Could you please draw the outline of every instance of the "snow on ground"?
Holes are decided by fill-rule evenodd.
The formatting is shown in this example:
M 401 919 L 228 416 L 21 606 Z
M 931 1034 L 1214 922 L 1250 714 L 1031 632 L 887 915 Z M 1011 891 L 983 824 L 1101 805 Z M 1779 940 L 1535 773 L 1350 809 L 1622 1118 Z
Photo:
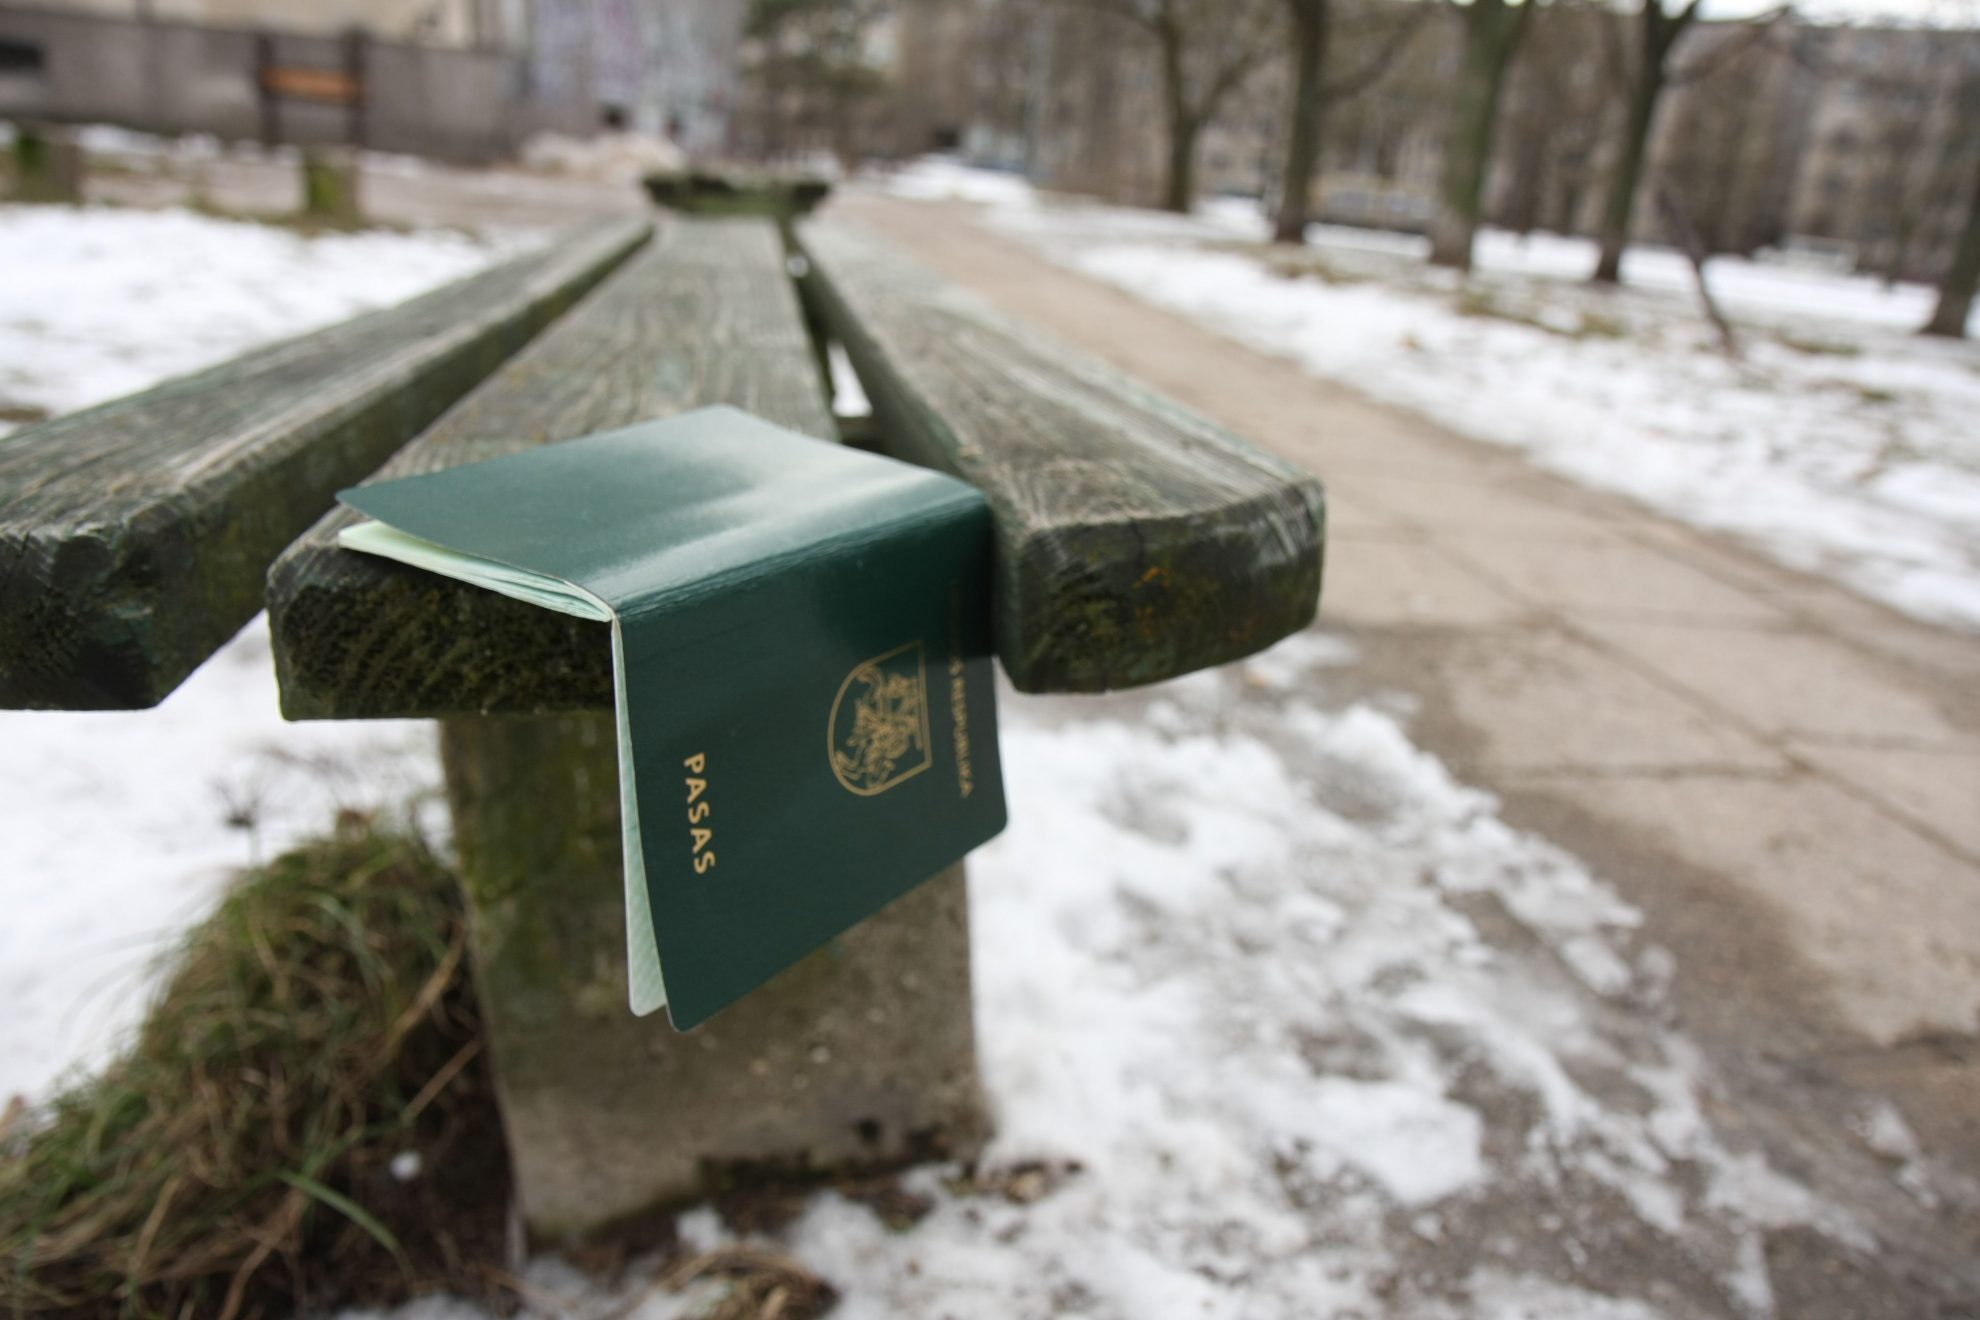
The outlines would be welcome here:
M 1864 1241 L 1851 1219 L 1725 1136 L 1711 1116 L 1725 1105 L 1696 1049 L 1666 1024 L 1670 956 L 1638 938 L 1639 914 L 1567 855 L 1502 823 L 1494 799 L 1454 782 L 1385 709 L 1335 693 L 1353 657 L 1341 640 L 1308 632 L 1242 665 L 1108 700 L 1003 696 L 1010 829 L 970 861 L 979 1041 L 998 1134 L 983 1163 L 992 1170 L 1037 1169 L 1036 1185 L 1018 1200 L 957 1181 L 953 1167 L 921 1168 L 906 1183 L 934 1203 L 918 1227 L 899 1232 L 837 1193 L 819 1193 L 784 1231 L 752 1240 L 789 1253 L 845 1292 L 838 1316 L 1310 1317 L 1332 1315 L 1637 1317 L 1771 1312 L 1762 1232 L 1799 1223 L 1846 1244 Z M 659 1320 L 695 1302 L 654 1288 L 645 1269 L 612 1292 L 544 1260 L 531 1273 L 543 1314 Z M 681 1217 L 683 1241 L 704 1249 L 736 1240 L 711 1210 Z M 450 1301 L 404 1307 L 399 1320 L 477 1315 Z
M 1315 225 L 1307 250 L 1270 249 L 1264 223 L 1252 203 L 1220 198 L 1194 218 L 1134 211 L 1039 195 L 1015 178 L 933 161 L 897 173 L 886 185 L 900 196 L 976 201 L 995 225 L 1032 243 L 1043 255 L 1379 397 L 1415 408 L 1464 433 L 1524 450 L 1539 464 L 1586 484 L 1620 491 L 1683 520 L 1744 535 L 1786 564 L 1830 576 L 1923 619 L 1980 631 L 1980 344 L 1916 337 L 1932 306 L 1927 288 L 1724 258 L 1709 263 L 1709 279 L 1742 334 L 1744 360 L 1728 360 L 1698 312 L 1689 267 L 1675 252 L 1637 248 L 1626 257 L 1624 291 L 1598 291 L 1584 282 L 1595 261 L 1592 243 L 1550 236 L 1482 235 L 1476 276 L 1468 283 L 1424 265 L 1425 243 L 1414 237 Z
M 277 226 L 209 217 L 186 211 L 149 211 L 104 207 L 0 206 L 0 400 L 0 404 L 65 413 L 225 359 L 252 345 L 317 328 L 369 309 L 390 305 L 482 267 L 517 246 L 519 237 L 495 244 L 460 233 L 368 231 L 310 237 Z
M 7 858 L 0 866 L 0 1003 L 0 1110 L 13 1094 L 41 1095 L 69 1067 L 98 1065 L 140 1015 L 153 961 L 185 926 L 211 908 L 229 870 L 326 825 L 338 807 L 396 806 L 436 779 L 426 726 L 381 724 L 285 725 L 278 715 L 265 625 L 258 619 L 157 710 L 131 713 L 0 712 L 0 803 L 5 803 Z M 277 228 L 176 212 L 0 205 L 0 402 L 70 411 L 224 359 L 255 345 L 397 301 L 481 267 L 506 250 L 457 234 L 371 232 L 308 238 Z

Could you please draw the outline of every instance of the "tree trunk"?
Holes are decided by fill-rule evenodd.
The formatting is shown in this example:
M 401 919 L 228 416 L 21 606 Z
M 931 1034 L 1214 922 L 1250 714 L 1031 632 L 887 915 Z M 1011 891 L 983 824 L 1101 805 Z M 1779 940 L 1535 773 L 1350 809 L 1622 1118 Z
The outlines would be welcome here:
M 1322 139 L 1323 87 L 1330 0 L 1292 0 L 1291 13 L 1294 31 L 1295 78 L 1287 157 L 1281 181 L 1281 192 L 1274 224 L 1274 242 L 1301 244 L 1309 217 L 1312 184 L 1317 171 Z
M 1536 132 L 1521 143 L 1511 163 L 1510 200 L 1496 221 L 1525 238 L 1541 225 L 1542 200 L 1546 193 L 1550 156 L 1547 140 Z
M 1980 281 L 1980 173 L 1977 173 L 1972 197 L 1957 248 L 1950 266 L 1940 282 L 1937 303 L 1933 316 L 1923 329 L 1926 334 L 1956 338 L 1964 337 Z
M 1656 201 L 1665 223 L 1678 240 L 1692 269 L 1696 288 L 1703 311 L 1719 337 L 1723 351 L 1730 358 L 1737 359 L 1742 356 L 1736 334 L 1730 321 L 1725 317 L 1711 291 L 1706 272 L 1706 263 L 1710 254 L 1706 243 L 1687 213 L 1669 189 L 1661 186 L 1657 190 Z
M 1632 83 L 1621 153 L 1611 170 L 1600 233 L 1601 253 L 1593 279 L 1596 283 L 1619 284 L 1621 258 L 1628 242 L 1635 198 L 1639 189 L 1651 131 L 1664 83 L 1664 71 L 1656 55 L 1646 50 L 1638 76 Z M 1655 4 L 1659 0 L 1645 0 L 1645 4 Z
M 1169 160 L 1165 178 L 1162 209 L 1185 215 L 1190 212 L 1195 191 L 1194 176 L 1195 148 L 1200 126 L 1187 115 L 1172 119 Z
M 1500 0 L 1475 0 L 1463 13 L 1464 49 L 1452 106 L 1452 129 L 1447 137 L 1437 213 L 1432 226 L 1431 263 L 1467 271 L 1471 268 L 1474 236 L 1479 223 L 1498 110 L 1507 71 L 1529 6 L 1512 9 Z
M 1170 138 L 1168 162 L 1164 180 L 1162 206 L 1164 210 L 1184 214 L 1190 212 L 1194 191 L 1194 163 L 1196 140 L 1200 124 L 1190 111 L 1184 71 L 1183 34 L 1178 28 L 1171 27 L 1158 31 Z

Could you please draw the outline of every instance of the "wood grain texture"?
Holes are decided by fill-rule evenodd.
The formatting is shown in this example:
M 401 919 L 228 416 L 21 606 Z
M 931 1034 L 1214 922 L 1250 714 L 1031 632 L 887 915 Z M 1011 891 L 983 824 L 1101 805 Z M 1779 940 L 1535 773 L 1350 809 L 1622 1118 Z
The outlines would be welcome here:
M 804 295 L 851 357 L 874 408 L 874 435 L 882 452 L 957 474 L 984 491 L 997 521 L 996 616 L 998 653 L 1015 685 L 1025 691 L 1098 691 L 1158 681 L 1252 653 L 1310 622 L 1318 605 L 1325 503 L 1318 479 L 1249 445 L 1083 353 L 1001 318 L 987 306 L 846 223 L 827 217 L 800 225 L 797 238 L 809 262 Z
M 161 700 L 261 607 L 265 571 L 278 552 L 328 508 L 336 489 L 362 478 L 517 350 L 647 238 L 646 220 L 615 220 L 560 238 L 547 248 L 403 304 L 248 354 L 218 367 L 0 439 L 0 708 L 137 709 Z
M 805 435 L 837 439 L 820 377 L 774 225 L 763 219 L 669 219 L 649 246 L 541 338 L 496 373 L 377 473 L 382 478 L 431 471 L 717 403 L 730 403 Z M 612 700 L 609 629 L 340 547 L 334 535 L 355 516 L 339 509 L 300 538 L 270 571 L 268 597 L 284 713 L 295 719 L 545 713 L 609 707 Z

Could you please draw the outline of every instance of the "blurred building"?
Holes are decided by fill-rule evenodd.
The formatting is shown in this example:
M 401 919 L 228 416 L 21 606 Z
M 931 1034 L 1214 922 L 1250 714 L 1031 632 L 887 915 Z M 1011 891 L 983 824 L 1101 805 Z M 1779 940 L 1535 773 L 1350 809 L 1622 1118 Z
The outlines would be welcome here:
M 1808 50 L 1797 65 L 1822 76 L 1809 101 L 1787 207 L 1790 233 L 1852 244 L 1859 266 L 1897 277 L 1934 278 L 1949 262 L 1980 165 L 1980 33 L 1964 31 L 1875 30 L 1858 28 L 1810 32 Z
M 225 139 L 309 144 L 336 142 L 472 162 L 504 158 L 535 132 L 585 134 L 622 128 L 667 133 L 691 152 L 718 153 L 729 143 L 744 0 L 200 0 L 0 0 L 0 117 L 107 123 L 166 133 L 210 133 Z

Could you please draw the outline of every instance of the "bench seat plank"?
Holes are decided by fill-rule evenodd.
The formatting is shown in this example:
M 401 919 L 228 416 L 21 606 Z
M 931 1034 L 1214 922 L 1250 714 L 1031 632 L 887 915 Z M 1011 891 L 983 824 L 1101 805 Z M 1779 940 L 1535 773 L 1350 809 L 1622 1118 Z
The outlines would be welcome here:
M 250 353 L 223 365 L 0 439 L 0 708 L 102 709 L 147 707 L 160 701 L 261 608 L 265 572 L 276 554 L 323 513 L 335 490 L 366 475 L 569 306 L 649 236 L 650 221 L 629 217 L 591 225 L 538 251 L 402 304 Z
M 1320 583 L 1325 503 L 1319 482 L 1071 347 L 1004 320 L 983 303 L 830 215 L 799 226 L 799 242 L 811 269 L 803 282 L 807 304 L 846 348 L 873 406 L 875 440 L 882 452 L 957 474 L 982 490 L 993 506 L 997 525 L 996 616 L 999 657 L 1020 690 L 1090 692 L 1149 683 L 1242 657 L 1306 625 L 1315 613 Z
M 377 473 L 381 479 L 431 471 L 717 403 L 736 405 L 796 431 L 833 441 L 836 432 L 775 227 L 762 219 L 670 220 L 663 224 L 653 243 L 550 330 L 487 380 Z M 341 508 L 319 522 L 283 554 L 270 572 L 268 598 L 284 714 L 295 719 L 537 713 L 610 708 L 612 691 L 608 628 L 336 546 L 335 534 L 355 517 Z

